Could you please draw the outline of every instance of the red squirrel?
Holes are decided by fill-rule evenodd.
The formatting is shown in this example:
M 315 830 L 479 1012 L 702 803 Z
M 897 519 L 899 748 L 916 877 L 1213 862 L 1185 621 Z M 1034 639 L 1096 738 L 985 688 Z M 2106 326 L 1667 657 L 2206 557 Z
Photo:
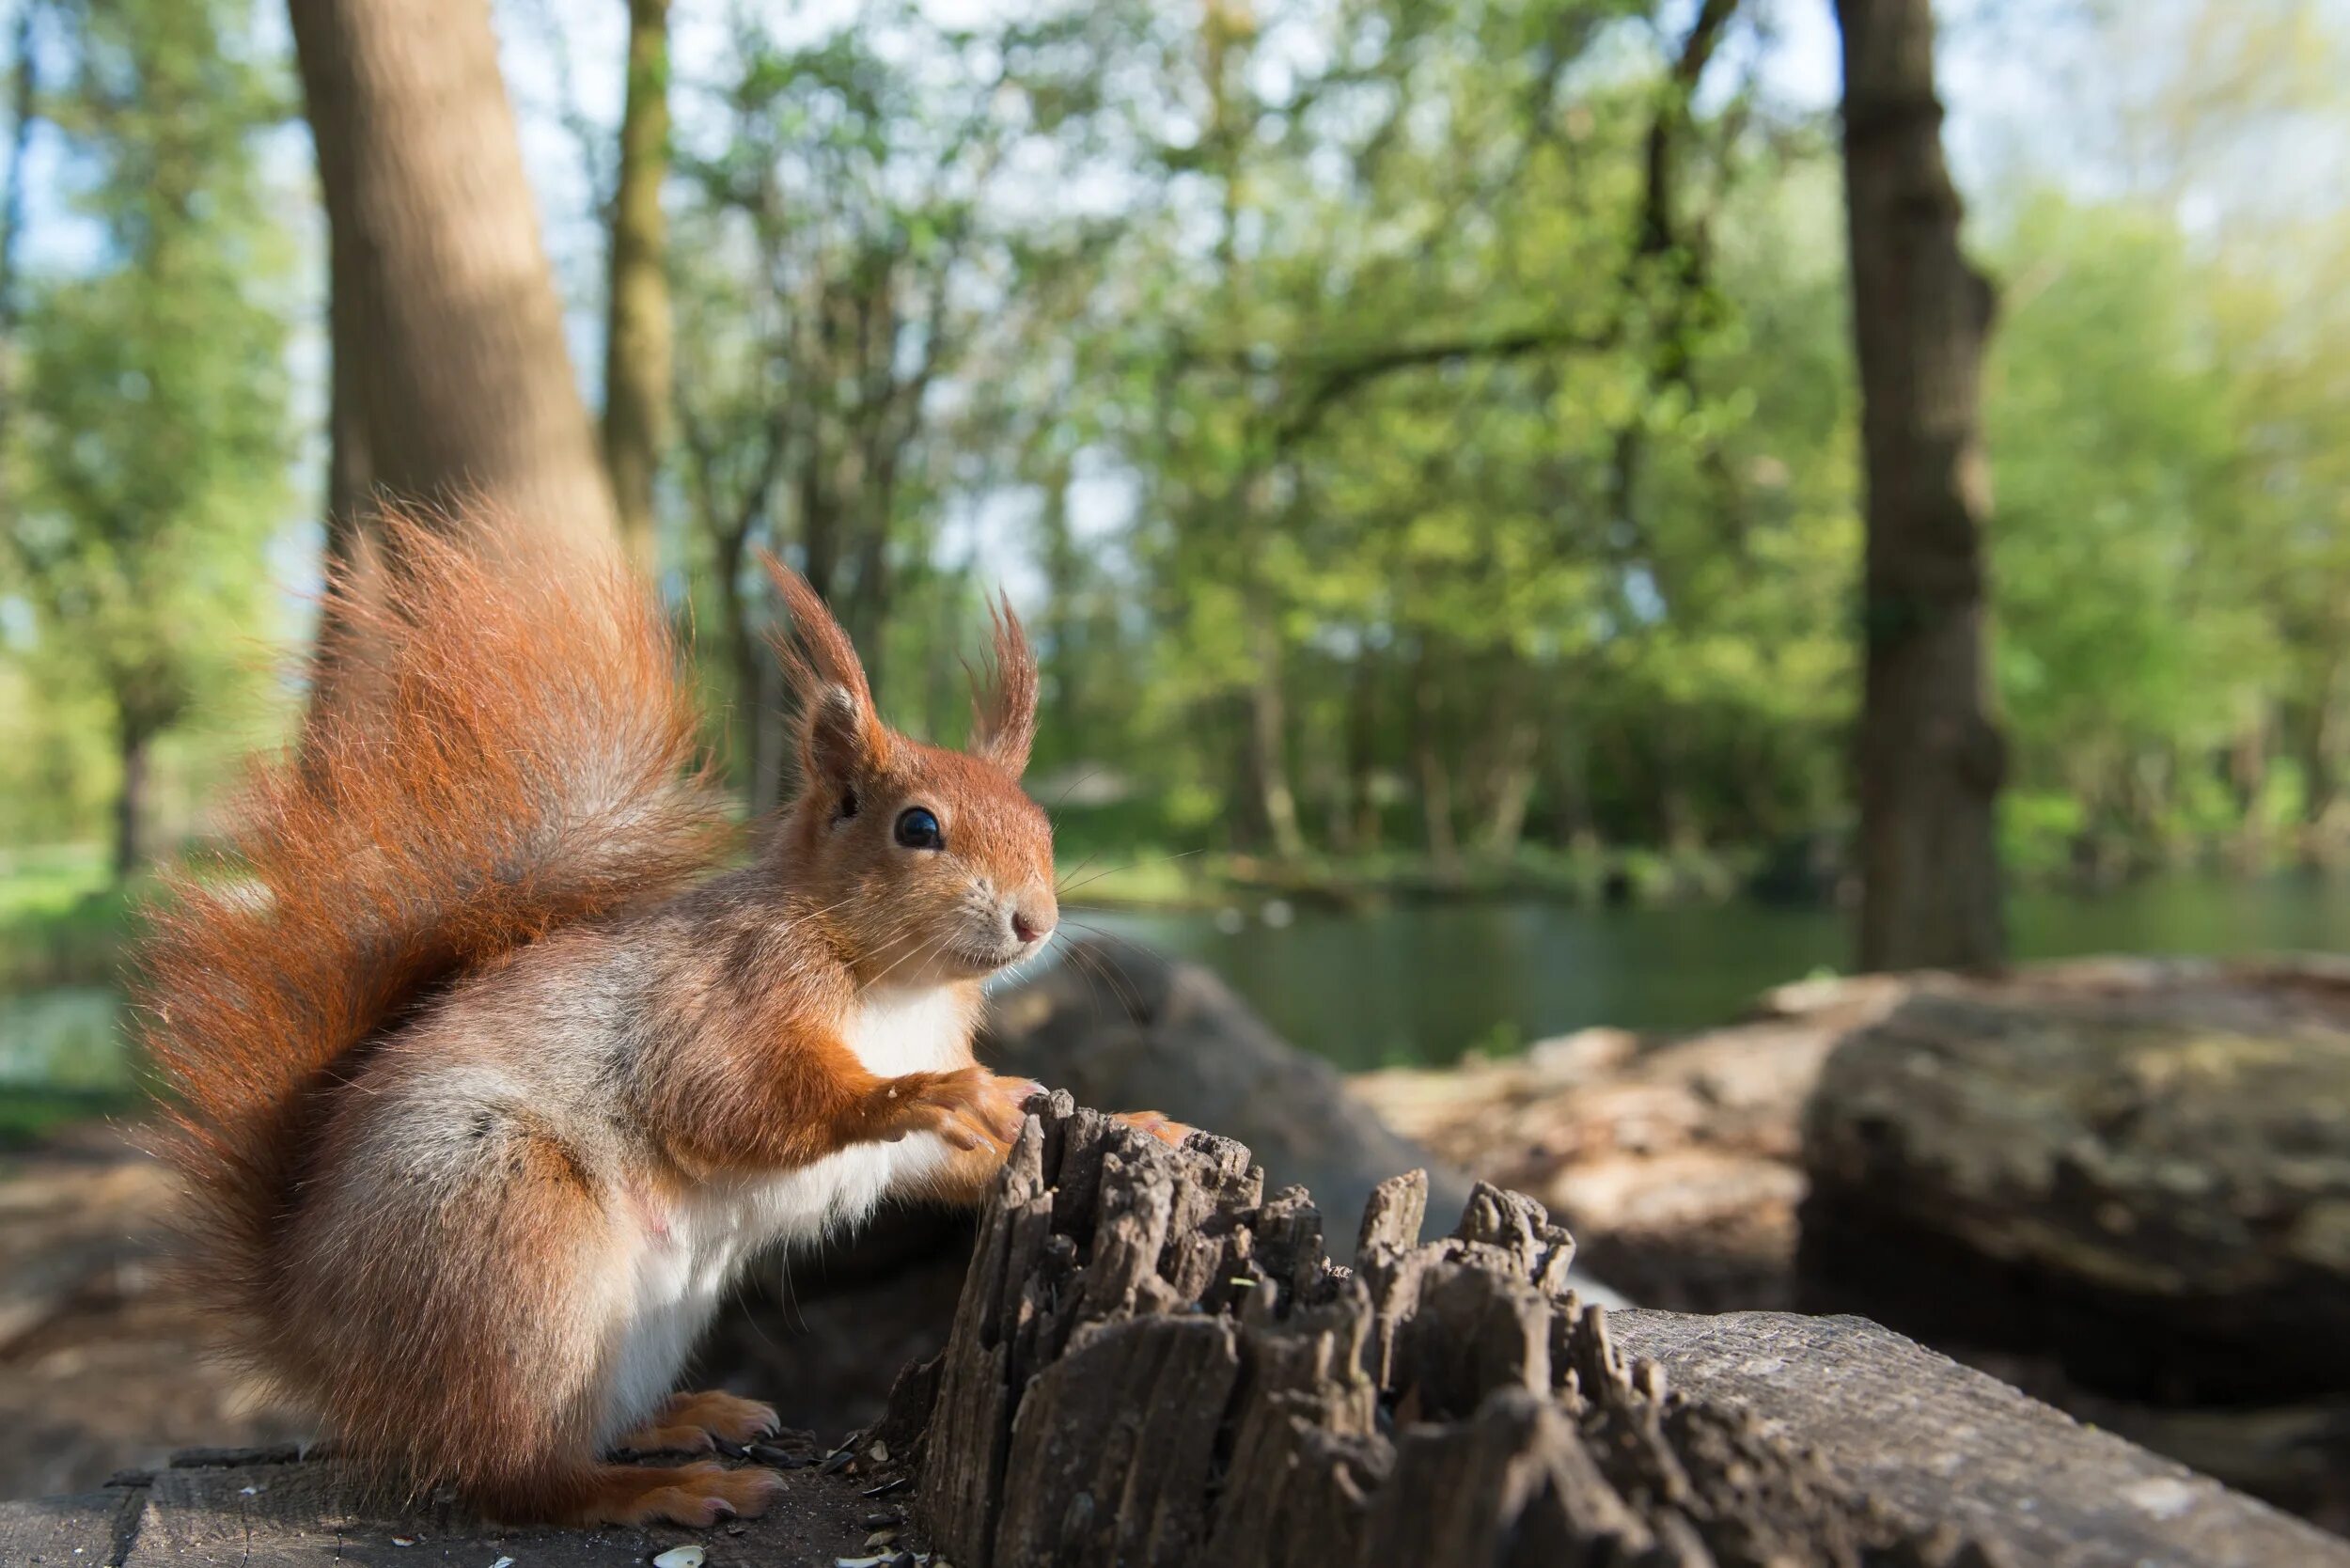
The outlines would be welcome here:
M 1050 823 L 1019 785 L 1035 729 L 1036 663 L 1008 604 L 995 617 L 995 685 L 976 695 L 970 749 L 943 750 L 884 726 L 852 643 L 804 580 L 768 560 L 798 640 L 777 644 L 796 701 L 801 788 L 750 863 L 720 872 L 730 832 L 697 742 L 698 715 L 658 605 L 614 560 L 560 557 L 395 518 L 372 593 L 336 589 L 352 696 L 315 719 L 295 760 L 263 772 L 220 867 L 175 879 L 142 952 L 146 1045 L 167 1088 L 167 1153 L 186 1186 L 191 1283 L 232 1328 L 232 1350 L 277 1390 L 320 1412 L 362 1476 L 415 1488 L 450 1482 L 476 1511 L 508 1522 L 707 1524 L 763 1510 L 781 1480 L 768 1468 L 608 1464 L 612 1448 L 700 1451 L 773 1429 L 772 1407 L 723 1393 L 674 1393 L 681 1367 L 747 1256 L 856 1223 L 890 1196 L 977 1201 L 1002 1163 L 1033 1086 L 978 1067 L 971 1047 L 983 978 L 1040 951 L 1058 922 Z M 1147 1112 L 1131 1120 L 1170 1140 L 1184 1130 Z

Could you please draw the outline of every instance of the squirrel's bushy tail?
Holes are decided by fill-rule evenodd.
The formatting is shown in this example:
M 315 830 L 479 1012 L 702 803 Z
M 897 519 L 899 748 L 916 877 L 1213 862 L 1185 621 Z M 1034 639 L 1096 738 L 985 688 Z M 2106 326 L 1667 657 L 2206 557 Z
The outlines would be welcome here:
M 720 853 L 726 820 L 698 766 L 697 714 L 658 606 L 618 561 L 480 541 L 513 530 L 386 518 L 384 565 L 362 590 L 338 586 L 330 608 L 346 632 L 338 703 L 314 717 L 296 756 L 260 775 L 224 854 L 170 881 L 136 964 L 144 1044 L 166 1089 L 167 1154 L 190 1189 L 190 1268 L 201 1294 L 248 1324 L 270 1317 L 272 1242 L 306 1163 L 320 1097 L 352 1053 L 433 988 L 544 934 L 676 887 Z

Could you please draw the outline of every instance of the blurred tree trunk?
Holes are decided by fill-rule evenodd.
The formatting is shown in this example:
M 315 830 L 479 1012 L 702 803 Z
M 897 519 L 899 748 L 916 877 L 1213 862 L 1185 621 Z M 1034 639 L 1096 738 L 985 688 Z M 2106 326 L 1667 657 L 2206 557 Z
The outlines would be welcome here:
M 630 19 L 626 92 L 611 229 L 603 440 L 623 544 L 639 568 L 649 572 L 656 566 L 653 505 L 655 481 L 666 435 L 673 340 L 666 261 L 666 231 L 661 196 L 668 166 L 668 0 L 628 0 Z
M 25 183 L 31 135 L 37 111 L 39 87 L 35 56 L 35 5 L 26 0 L 19 6 L 11 39 L 11 68 L 8 90 L 10 131 L 5 173 L 6 192 L 0 198 L 0 457 L 4 457 L 15 390 L 15 340 L 18 319 L 17 277 L 25 217 Z M 13 501 L 6 484 L 9 477 L 7 462 L 0 460 L 0 522 L 13 522 Z
M 1451 775 L 1439 729 L 1446 704 L 1434 660 L 1423 641 L 1413 670 L 1414 708 L 1412 740 L 1414 764 L 1418 779 L 1425 841 L 1433 874 L 1439 882 L 1449 885 L 1461 881 L 1463 868 L 1453 817 L 1453 793 Z
M 1260 601 L 1252 604 L 1248 630 L 1255 667 L 1248 690 L 1250 772 L 1276 855 L 1293 861 L 1304 855 L 1306 845 L 1287 760 L 1288 719 L 1280 637 L 1270 609 Z
M 116 804 L 112 870 L 118 882 L 129 881 L 150 858 L 147 829 L 151 781 L 151 757 L 154 729 L 140 718 L 126 713 L 119 722 L 118 740 L 121 778 Z
M 540 241 L 485 0 L 290 0 L 290 15 L 330 225 L 335 405 L 334 505 L 347 541 L 350 516 L 376 497 L 440 505 L 473 498 L 585 540 L 614 530 L 614 505 L 567 354 L 557 297 Z
M 1346 707 L 1344 736 L 1343 793 L 1334 824 L 1333 847 L 1344 854 L 1372 854 L 1381 848 L 1383 823 L 1377 795 L 1376 776 L 1379 759 L 1379 684 L 1382 662 L 1374 648 L 1364 646 L 1355 659 Z
M 1934 75 L 1934 22 L 1929 0 L 1837 0 L 1844 56 L 1844 145 L 1856 337 L 1862 396 L 1868 531 L 1863 619 L 1866 674 L 1857 745 L 1862 891 L 1857 958 L 1863 970 L 1994 965 L 2005 956 L 2001 876 L 1996 850 L 1995 804 L 2004 771 L 2004 743 L 1989 713 L 1983 648 L 1986 588 L 1979 529 L 1990 503 L 1978 416 L 1980 365 L 1993 309 L 1990 288 L 1959 249 L 1960 204 L 1943 160 Z
M 1511 722 L 1500 741 L 1489 788 L 1490 809 L 1486 821 L 1482 847 L 1494 859 L 1506 861 L 1515 855 L 1523 840 L 1533 792 L 1538 777 L 1537 761 L 1541 739 L 1541 727 L 1531 719 L 1521 717 Z M 1513 693 L 1510 698 L 1513 705 L 1524 698 Z
M 2329 865 L 2341 858 L 2344 817 L 2341 775 L 2342 688 L 2350 682 L 2350 661 L 2322 650 L 2318 652 L 2319 671 L 2305 703 L 2288 705 L 2285 722 L 2292 733 L 2291 747 L 2301 771 L 2303 793 L 2300 858 L 2307 865 Z
M 1249 808 L 1260 815 L 1275 855 L 1294 860 L 1306 853 L 1303 830 L 1288 767 L 1287 710 L 1281 631 L 1261 563 L 1270 528 L 1274 468 L 1284 460 L 1281 436 L 1268 429 L 1250 430 L 1219 503 L 1230 525 L 1250 666 L 1246 681 L 1244 762 Z M 1253 0 L 1209 0 L 1200 16 L 1201 74 L 1210 103 L 1203 161 L 1218 186 L 1219 217 L 1214 254 L 1217 290 L 1228 323 L 1244 323 L 1248 319 L 1248 279 L 1238 242 L 1245 209 L 1243 159 L 1261 115 L 1247 82 L 1247 59 L 1260 27 Z

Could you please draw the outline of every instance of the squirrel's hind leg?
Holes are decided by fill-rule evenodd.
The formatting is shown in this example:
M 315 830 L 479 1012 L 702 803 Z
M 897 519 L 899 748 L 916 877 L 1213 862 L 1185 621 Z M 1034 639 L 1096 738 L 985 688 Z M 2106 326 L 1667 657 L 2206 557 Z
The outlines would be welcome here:
M 600 1466 L 599 1435 L 614 1404 L 620 1349 L 636 1309 L 631 1291 L 645 1241 L 612 1178 L 519 1095 L 484 1095 L 478 1074 L 453 1071 L 370 1087 L 372 1117 L 325 1160 L 290 1223 L 282 1266 L 290 1327 L 310 1363 L 337 1371 L 316 1388 L 327 1420 L 362 1469 L 419 1484 L 453 1481 L 471 1507 L 512 1524 L 630 1515 L 704 1522 L 766 1497 L 760 1478 L 719 1482 L 687 1470 Z

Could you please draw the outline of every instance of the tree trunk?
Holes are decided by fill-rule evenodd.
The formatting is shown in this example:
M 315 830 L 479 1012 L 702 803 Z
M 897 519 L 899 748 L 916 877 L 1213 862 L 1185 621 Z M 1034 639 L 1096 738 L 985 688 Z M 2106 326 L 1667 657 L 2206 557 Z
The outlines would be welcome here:
M 672 357 L 672 330 L 665 260 L 666 224 L 660 197 L 668 165 L 668 0 L 631 0 L 627 86 L 621 131 L 619 176 L 612 217 L 603 438 L 622 541 L 632 558 L 648 572 L 655 566 L 653 492 L 666 435 Z
M 330 278 L 330 342 L 337 346 L 331 355 L 328 424 L 330 446 L 324 520 L 324 562 L 341 586 L 364 593 L 357 586 L 372 567 L 366 508 L 376 490 L 363 415 L 362 384 L 368 372 L 363 356 L 338 347 L 354 340 L 355 291 Z M 310 673 L 309 720 L 343 710 L 368 679 L 337 601 L 330 599 L 322 604 Z
M 1045 577 L 1047 597 L 1040 621 L 1044 648 L 1041 656 L 1044 686 L 1069 734 L 1082 733 L 1091 711 L 1081 603 L 1086 577 L 1085 565 L 1073 527 L 1070 505 L 1074 467 L 1067 455 L 1055 456 L 1038 481 L 1042 494 L 1038 530 L 1038 560 Z
M 1287 765 L 1287 722 L 1279 637 L 1268 613 L 1252 614 L 1249 634 L 1254 646 L 1256 668 L 1248 691 L 1251 770 L 1274 851 L 1281 859 L 1295 860 L 1305 854 L 1305 842 Z
M 870 453 L 860 464 L 862 472 L 851 494 L 856 495 L 854 564 L 855 575 L 843 619 L 857 642 L 870 682 L 878 701 L 887 699 L 887 635 L 896 591 L 889 549 L 894 513 L 898 453 L 885 447 Z
M 1380 661 L 1374 650 L 1367 646 L 1359 650 L 1354 661 L 1345 720 L 1341 796 L 1334 821 L 1333 846 L 1345 854 L 1375 853 L 1380 847 L 1382 828 L 1374 777 L 1378 763 Z
M 2350 666 L 2338 657 L 2329 659 L 2301 723 L 2297 750 L 2303 775 L 2303 825 L 2300 859 L 2310 865 L 2328 864 L 2340 858 L 2342 804 L 2339 763 L 2341 691 Z
M 1865 683 L 1856 753 L 1862 886 L 1858 953 L 1862 969 L 1996 965 L 2005 955 L 2001 884 L 1995 841 L 1995 800 L 2004 774 L 2004 744 L 1988 710 L 1983 649 L 1986 589 L 1979 530 L 1990 499 L 1978 420 L 1979 368 L 1993 306 L 1989 287 L 1959 250 L 1960 205 L 1943 160 L 1934 81 L 1934 24 L 1929 0 L 1838 0 L 1845 67 L 1844 137 L 1856 338 L 1862 395 L 1868 533 L 1864 595 Z
M 14 338 L 18 317 L 16 283 L 26 212 L 26 174 L 39 91 L 34 47 L 34 6 L 21 3 L 12 34 L 9 90 L 10 133 L 5 173 L 6 192 L 0 198 L 0 452 L 4 452 L 14 396 Z M 0 519 L 13 521 L 13 505 L 5 490 L 0 490 Z M 0 468 L 0 485 L 5 485 L 8 475 Z
M 614 528 L 614 506 L 564 344 L 560 310 L 540 241 L 484 0 L 290 0 L 290 14 L 330 224 L 339 512 L 373 496 L 433 505 L 475 500 L 584 540 Z
M 1536 765 L 1541 738 L 1540 728 L 1530 717 L 1512 720 L 1499 745 L 1489 791 L 1490 809 L 1486 822 L 1483 848 L 1494 858 L 1505 861 L 1514 855 L 1522 841 L 1538 773 Z
M 1443 707 L 1441 695 L 1423 651 L 1415 673 L 1415 706 L 1412 745 L 1418 779 L 1426 845 L 1434 876 L 1448 885 L 1459 881 L 1463 871 L 1453 817 L 1453 796 L 1450 773 L 1445 761 L 1436 727 Z
M 141 723 L 126 718 L 121 723 L 118 736 L 121 779 L 116 807 L 113 869 L 117 881 L 129 881 L 150 858 L 147 829 L 149 799 L 150 793 L 152 731 Z

